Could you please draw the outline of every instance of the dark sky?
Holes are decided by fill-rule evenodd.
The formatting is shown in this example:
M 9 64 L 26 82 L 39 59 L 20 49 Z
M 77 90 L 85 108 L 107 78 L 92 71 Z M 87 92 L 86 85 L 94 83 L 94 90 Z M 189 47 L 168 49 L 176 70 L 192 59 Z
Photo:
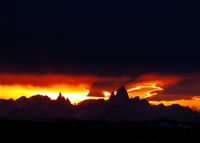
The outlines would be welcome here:
M 60 73 L 83 74 L 108 75 L 117 75 L 140 74 L 153 72 L 168 73 L 191 73 L 200 71 L 199 60 L 200 62 L 199 49 L 199 16 L 196 8 L 191 8 L 188 4 L 181 0 L 169 1 L 156 1 L 128 2 L 113 1 L 104 3 L 79 1 L 74 2 L 41 0 L 27 1 L 17 1 L 14 6 L 5 7 L 1 9 L 0 22 L 0 49 L 0 72 L 20 73 L 24 72 L 33 73 Z

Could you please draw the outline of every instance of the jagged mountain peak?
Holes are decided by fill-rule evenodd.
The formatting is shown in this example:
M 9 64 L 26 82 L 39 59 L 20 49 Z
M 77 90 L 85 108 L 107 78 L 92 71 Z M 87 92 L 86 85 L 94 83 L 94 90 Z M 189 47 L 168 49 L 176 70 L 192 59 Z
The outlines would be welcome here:
M 115 96 L 114 92 L 112 92 L 110 97 L 109 100 L 110 101 L 118 102 L 119 103 L 123 103 L 129 101 L 129 98 L 128 93 L 125 87 L 123 85 L 122 87 L 118 89 L 116 94 Z
M 128 93 L 125 87 L 123 86 L 117 90 L 117 92 L 116 97 L 120 98 L 122 100 L 128 100 L 129 98 Z
M 61 92 L 60 92 L 56 100 L 62 102 L 60 101 L 65 101 L 65 97 L 63 96 Z

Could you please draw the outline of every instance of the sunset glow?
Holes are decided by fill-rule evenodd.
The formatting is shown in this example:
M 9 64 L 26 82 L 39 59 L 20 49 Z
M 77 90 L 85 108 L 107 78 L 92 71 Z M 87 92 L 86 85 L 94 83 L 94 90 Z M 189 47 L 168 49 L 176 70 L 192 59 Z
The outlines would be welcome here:
M 191 99 L 184 99 L 180 100 L 168 101 L 150 101 L 149 100 L 150 104 L 155 105 L 164 104 L 162 105 L 169 106 L 173 104 L 179 104 L 179 105 L 187 107 L 187 106 L 196 111 L 200 111 L 200 105 L 199 107 L 200 98 L 198 97 L 194 97 Z
M 2 15 L 0 23 L 2 29 L 0 33 L 1 37 L 0 48 L 0 126 L 2 130 L 15 128 L 36 129 L 35 133 L 41 128 L 47 128 L 52 134 L 55 128 L 63 128 L 67 136 L 74 134 L 72 138 L 85 137 L 90 140 L 93 136 L 96 140 L 108 141 L 103 137 L 117 128 L 117 132 L 111 139 L 116 139 L 121 136 L 118 130 L 127 131 L 126 136 L 123 140 L 130 139 L 131 142 L 153 142 L 172 141 L 181 142 L 182 137 L 186 137 L 189 143 L 193 137 L 196 129 L 200 130 L 200 51 L 198 13 L 198 6 L 192 7 L 184 1 L 135 1 L 125 2 L 111 1 L 101 2 L 69 1 L 27 0 L 25 1 L 16 1 L 14 6 L 8 2 L 1 10 Z M 104 129 L 100 135 L 96 130 Z M 91 129 L 91 134 L 84 129 Z M 188 135 L 188 131 L 192 133 L 190 138 Z M 27 136 L 21 134 L 22 138 Z
M 73 103 L 78 103 L 86 99 L 103 99 L 108 100 L 113 90 L 116 95 L 117 90 L 121 85 L 125 85 L 127 89 L 129 97 L 132 98 L 138 96 L 142 99 L 147 99 L 152 104 L 158 104 L 162 103 L 166 105 L 176 104 L 180 104 L 186 106 L 193 107 L 191 108 L 200 110 L 199 98 L 196 94 L 189 99 L 184 95 L 168 93 L 164 93 L 168 88 L 168 86 L 175 85 L 187 77 L 176 76 L 160 75 L 151 74 L 139 76 L 136 81 L 130 82 L 126 84 L 120 84 L 131 79 L 128 77 L 122 77 L 116 78 L 110 77 L 84 76 L 58 75 L 60 74 L 53 75 L 49 74 L 45 75 L 29 75 L 23 74 L 19 75 L 9 74 L 0 74 L 0 99 L 9 99 L 11 98 L 15 100 L 21 96 L 30 97 L 37 94 L 49 96 L 52 99 L 56 99 L 60 91 L 64 97 L 69 99 Z M 103 86 L 105 82 L 113 83 L 112 87 Z M 187 79 L 197 79 L 193 76 Z M 198 87 L 194 87 L 197 91 Z M 181 99 L 176 99 L 177 96 Z M 90 93 L 90 96 L 87 95 Z M 163 96 L 165 99 L 164 101 Z M 176 92 L 176 90 L 173 91 Z
M 146 92 L 146 96 L 143 98 L 151 97 L 149 96 L 157 95 L 156 91 L 157 93 L 157 91 L 161 91 L 164 89 L 155 85 L 157 84 L 153 83 L 155 84 L 153 84 L 149 86 L 139 86 L 126 90 L 129 92 L 133 91 L 140 90 L 147 88 L 147 89 L 150 88 L 150 90 Z
M 71 102 L 72 103 L 77 103 L 86 99 L 87 99 L 87 95 L 89 94 L 89 90 L 84 90 L 81 92 L 70 92 L 72 93 L 66 92 L 62 92 L 62 96 L 64 96 L 64 97 L 69 99 Z M 46 95 L 50 97 L 52 99 L 56 99 L 58 96 L 58 92 L 45 92 L 35 91 L 33 92 L 29 92 L 33 95 L 37 95 L 38 94 L 42 95 Z
M 71 89 L 65 85 L 56 85 L 48 87 L 43 87 L 25 86 L 20 85 L 6 86 L 2 86 L 1 84 L 0 93 L 0 97 L 4 99 L 8 99 L 11 98 L 16 99 L 22 96 L 28 97 L 39 94 L 42 95 L 46 95 L 50 97 L 51 99 L 55 99 L 58 97 L 58 93 L 61 92 L 64 97 L 69 99 L 72 103 L 79 102 L 88 98 L 87 95 L 89 94 L 89 90 L 87 89 L 82 88 L 82 89 L 78 87 L 75 89 Z
M 37 94 L 50 96 L 49 97 L 52 99 L 56 99 L 60 91 L 64 97 L 69 99 L 72 103 L 77 103 L 86 99 L 101 99 L 104 97 L 87 96 L 89 94 L 92 83 L 97 82 L 113 81 L 116 82 L 127 80 L 129 78 L 125 77 L 115 79 L 111 77 L 106 77 L 104 78 L 90 75 L 80 76 L 67 75 L 57 74 L 34 75 L 32 74 L 0 74 L 0 99 L 9 99 L 11 98 L 15 100 L 16 99 L 22 96 L 29 97 Z
M 110 92 L 106 91 L 104 91 L 103 94 L 105 97 L 110 96 L 112 94 Z
M 86 99 L 102 99 L 102 97 L 98 97 L 86 96 L 89 94 L 90 90 L 83 87 L 84 86 L 79 86 L 75 87 L 67 85 L 62 84 L 60 85 L 53 85 L 45 87 L 41 87 L 28 85 L 1 85 L 0 88 L 0 97 L 4 99 L 7 99 L 11 98 L 16 99 L 22 96 L 30 97 L 30 96 L 39 94 L 42 95 L 46 95 L 50 97 L 51 99 L 55 99 L 58 97 L 58 93 L 61 92 L 64 97 L 67 98 L 73 103 L 82 101 Z M 151 86 L 138 86 L 127 90 L 129 91 L 130 95 L 138 96 L 138 91 L 140 92 L 144 92 L 145 96 L 144 97 L 140 96 L 142 98 L 144 98 L 152 96 L 157 94 L 156 91 L 159 91 L 164 90 L 160 87 L 156 86 L 156 84 L 152 84 Z M 106 91 L 102 91 L 102 94 L 105 96 L 104 99 L 108 99 L 108 98 L 111 94 L 110 92 Z

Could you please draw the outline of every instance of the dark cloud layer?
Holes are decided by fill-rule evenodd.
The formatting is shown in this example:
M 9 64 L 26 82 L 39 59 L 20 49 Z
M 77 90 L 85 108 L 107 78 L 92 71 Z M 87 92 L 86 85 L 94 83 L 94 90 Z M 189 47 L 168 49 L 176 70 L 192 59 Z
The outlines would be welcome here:
M 187 8 L 184 1 L 163 1 L 151 2 L 147 1 L 142 3 L 138 2 L 123 3 L 115 1 L 106 4 L 94 2 L 89 4 L 86 2 L 76 2 L 78 3 L 55 1 L 57 2 L 43 0 L 39 1 L 17 1 L 14 7 L 10 6 L 10 9 L 4 8 L 2 13 L 0 25 L 1 26 L 0 41 L 1 53 L 0 60 L 1 72 L 21 73 L 24 72 L 41 74 L 42 73 L 61 73 L 84 74 L 107 75 L 127 75 L 134 74 L 134 75 L 152 72 L 179 73 L 193 72 L 200 71 L 199 64 L 199 43 L 197 38 L 199 23 L 196 17 L 196 12 L 194 8 Z
M 199 74 L 196 74 L 189 76 L 179 82 L 175 84 L 169 85 L 163 89 L 165 90 L 157 93 L 159 94 L 148 98 L 148 100 L 152 100 L 157 101 L 163 100 L 168 101 L 177 100 L 186 99 L 184 100 L 191 99 L 194 97 L 200 97 L 200 80 L 199 82 L 200 77 Z
M 165 94 L 178 94 L 192 96 L 199 96 L 200 94 L 200 83 L 199 79 L 200 79 L 198 76 L 196 79 L 190 80 L 184 80 L 179 83 L 175 85 L 172 85 L 166 88 L 166 90 L 162 93 Z
M 199 32 L 198 8 L 191 7 L 183 1 L 179 0 L 171 1 L 158 1 L 128 2 L 130 3 L 114 1 L 103 3 L 94 2 L 90 3 L 80 1 L 78 2 L 37 0 L 33 1 L 17 1 L 16 5 L 6 4 L 0 9 L 0 75 L 7 74 L 16 75 L 16 81 L 19 81 L 17 75 L 29 74 L 34 75 L 52 74 L 91 76 L 106 78 L 106 80 L 98 80 L 91 81 L 91 93 L 97 96 L 102 96 L 101 89 L 112 91 L 123 85 L 130 85 L 130 83 L 136 83 L 141 75 L 152 73 L 159 75 L 186 75 L 200 72 L 199 40 L 198 36 Z M 200 91 L 200 84 L 198 81 L 199 77 L 188 80 L 183 80 L 175 84 L 170 84 L 158 95 L 152 97 L 149 99 L 160 100 L 188 99 L 199 95 Z M 44 83 L 33 79 L 32 84 L 38 85 L 46 85 L 46 79 Z M 14 80 L 8 81 L 5 78 L 0 81 L 13 84 Z M 123 80 L 120 77 L 128 76 L 131 79 Z M 115 77 L 108 80 L 107 77 Z M 113 80 L 118 77 L 120 80 Z M 21 82 L 28 82 L 22 80 Z
M 163 86 L 164 90 L 148 100 L 164 100 L 189 99 L 199 95 L 200 91 L 200 85 L 199 78 L 200 68 L 199 63 L 200 59 L 199 28 L 199 7 L 193 7 L 182 0 L 146 1 L 140 1 L 122 2 L 117 0 L 104 2 L 69 1 L 33 0 L 23 0 L 21 1 L 16 1 L 14 5 L 10 4 L 2 4 L 0 11 L 0 83 L 9 85 L 16 84 L 30 84 L 38 86 L 46 86 L 49 84 L 66 83 L 75 86 L 80 83 L 86 83 L 87 87 L 90 87 L 91 92 L 89 96 L 102 96 L 102 90 L 113 91 L 123 85 L 132 88 L 141 85 L 152 84 L 155 82 L 159 86 Z M 197 77 L 190 79 L 183 77 L 193 74 Z M 153 74 L 159 76 L 154 76 L 139 78 L 148 74 Z M 4 75 L 15 75 L 11 79 Z M 34 75 L 31 78 L 22 75 Z M 51 78 L 56 75 L 63 75 L 56 78 Z M 49 77 L 43 78 L 47 75 L 53 75 Z M 123 77 L 129 77 L 126 81 Z M 74 78 L 69 82 L 70 77 Z M 182 77 L 179 80 L 178 76 Z M 38 76 L 45 76 L 42 78 Z M 78 78 L 74 77 L 81 76 Z

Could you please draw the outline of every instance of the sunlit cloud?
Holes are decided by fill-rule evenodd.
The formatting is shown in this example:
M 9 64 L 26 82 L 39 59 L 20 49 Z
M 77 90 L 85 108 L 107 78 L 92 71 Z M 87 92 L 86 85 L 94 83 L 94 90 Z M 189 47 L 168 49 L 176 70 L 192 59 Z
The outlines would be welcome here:
M 136 77 L 138 78 L 133 78 L 125 76 L 116 78 L 117 77 L 100 77 L 91 75 L 79 76 L 72 75 L 54 74 L 39 75 L 27 74 L 0 74 L 0 99 L 16 99 L 22 96 L 30 97 L 30 96 L 38 94 L 43 95 L 47 95 L 52 99 L 56 99 L 60 91 L 64 97 L 69 99 L 73 103 L 77 103 L 82 101 L 86 99 L 103 99 L 107 100 L 110 96 L 112 91 L 116 94 L 118 88 L 123 85 L 125 86 L 128 92 L 130 99 L 138 96 L 142 99 L 147 99 L 150 103 L 155 104 L 164 103 L 167 105 L 177 103 L 183 105 L 187 105 L 194 108 L 200 108 L 198 93 L 200 93 L 199 81 L 198 80 L 200 76 L 191 76 L 171 75 L 151 74 L 147 74 Z
M 94 88 L 93 83 L 110 82 L 115 82 L 117 83 L 121 81 L 128 80 L 128 78 L 126 77 L 117 78 L 109 77 L 86 76 L 62 75 L 53 75 L 49 74 L 45 75 L 33 75 L 23 74 L 19 75 L 15 74 L 0 74 L 0 98 L 3 99 L 16 99 L 22 96 L 28 97 L 39 94 L 42 95 L 46 95 L 50 97 L 51 99 L 55 99 L 59 96 L 58 95 L 60 91 L 64 97 L 69 99 L 72 103 L 77 103 L 86 99 L 104 99 L 104 96 L 102 92 L 97 92 L 94 90 L 101 91 L 102 89 L 103 88 L 97 89 L 99 88 Z M 94 93 L 99 93 L 103 95 L 98 96 Z M 91 93 L 91 89 L 96 92 L 92 92 L 92 96 Z M 90 96 L 88 96 L 89 94 L 90 92 Z

